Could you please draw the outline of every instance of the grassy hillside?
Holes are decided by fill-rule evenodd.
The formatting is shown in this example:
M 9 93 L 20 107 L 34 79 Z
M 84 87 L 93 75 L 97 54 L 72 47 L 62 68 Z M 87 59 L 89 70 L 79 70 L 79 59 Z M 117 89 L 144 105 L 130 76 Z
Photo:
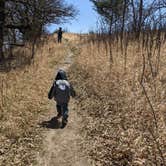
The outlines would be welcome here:
M 88 153 L 95 161 L 95 165 L 120 165 L 164 165 L 166 154 L 166 117 L 166 68 L 166 59 L 165 55 L 166 47 L 162 45 L 160 59 L 160 63 L 161 61 L 159 74 L 155 77 L 151 76 L 150 68 L 146 59 L 145 63 L 146 67 L 145 69 L 144 84 L 147 94 L 154 109 L 154 113 L 148 102 L 142 87 L 140 83 L 142 75 L 143 62 L 142 53 L 137 42 L 129 42 L 126 52 L 127 62 L 124 61 L 124 55 L 121 51 L 120 44 L 116 42 L 112 43 L 112 47 L 113 63 L 110 64 L 109 48 L 109 44 L 107 41 L 85 40 L 85 43 L 81 45 L 78 49 L 81 53 L 76 59 L 75 63 L 71 69 L 70 73 L 78 90 L 78 104 L 80 108 L 80 113 L 84 118 L 85 123 L 83 131 L 86 133 L 87 145 L 84 145 Z M 155 122 L 154 115 L 157 117 Z M 126 71 L 124 68 L 126 62 Z
M 47 98 L 47 94 L 57 67 L 64 58 L 69 48 L 74 55 L 73 64 L 70 68 L 68 75 L 77 92 L 76 102 L 78 107 L 78 111 L 82 118 L 82 122 L 83 126 L 81 132 L 82 136 L 85 140 L 81 143 L 83 148 L 91 158 L 94 161 L 92 165 L 110 165 L 114 166 L 131 165 L 139 166 L 146 165 L 164 165 L 166 154 L 166 104 L 166 59 L 165 55 L 166 51 L 166 47 L 164 44 L 161 49 L 159 74 L 155 78 L 152 74 L 148 59 L 145 50 L 141 49 L 138 42 L 134 41 L 128 43 L 126 54 L 121 52 L 120 43 L 116 42 L 111 43 L 112 49 L 112 58 L 113 62 L 110 62 L 110 43 L 106 40 L 91 39 L 91 36 L 86 35 L 68 34 L 64 34 L 64 44 L 59 44 L 55 43 L 55 36 L 49 36 L 44 44 L 38 46 L 34 61 L 29 65 L 22 65 L 20 69 L 17 64 L 12 70 L 4 70 L 0 72 L 0 145 L 0 165 L 31 165 L 35 165 L 37 152 L 40 150 L 42 142 L 42 130 L 38 125 L 41 118 L 46 116 L 49 110 L 49 103 Z M 146 93 L 140 83 L 144 66 L 144 72 L 143 83 Z M 157 51 L 154 51 L 154 55 L 150 62 L 155 63 Z M 26 49 L 20 50 L 18 55 L 26 55 Z M 17 61 L 18 64 L 24 62 L 24 56 L 22 56 L 22 62 Z M 146 63 L 143 67 L 143 59 Z M 145 55 L 144 60 L 142 55 Z
M 51 36 L 45 41 L 44 45 L 39 45 L 36 53 L 34 62 L 30 65 L 25 65 L 20 68 L 15 68 L 7 72 L 4 71 L 0 72 L 0 125 L 0 165 L 31 165 L 36 159 L 36 151 L 38 151 L 40 142 L 42 140 L 41 135 L 41 130 L 38 126 L 39 120 L 42 116 L 48 112 L 48 103 L 47 94 L 53 79 L 53 78 L 57 64 L 64 58 L 67 49 L 65 45 L 59 45 L 55 43 L 55 39 Z M 15 59 L 17 59 L 15 63 L 21 63 L 17 57 L 17 53 Z M 19 49 L 20 54 L 26 50 Z M 22 54 L 22 59 L 25 59 L 24 54 Z

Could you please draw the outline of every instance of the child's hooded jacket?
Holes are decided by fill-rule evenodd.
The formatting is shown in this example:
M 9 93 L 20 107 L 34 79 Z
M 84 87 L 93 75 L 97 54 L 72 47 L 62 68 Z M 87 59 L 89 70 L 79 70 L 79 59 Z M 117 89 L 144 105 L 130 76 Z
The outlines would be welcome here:
M 50 99 L 54 98 L 56 101 L 58 105 L 64 104 L 69 102 L 70 98 L 70 96 L 74 97 L 75 96 L 75 92 L 73 88 L 67 80 L 67 77 L 65 71 L 61 70 L 59 70 L 55 79 L 55 81 L 52 86 L 49 92 L 48 97 Z

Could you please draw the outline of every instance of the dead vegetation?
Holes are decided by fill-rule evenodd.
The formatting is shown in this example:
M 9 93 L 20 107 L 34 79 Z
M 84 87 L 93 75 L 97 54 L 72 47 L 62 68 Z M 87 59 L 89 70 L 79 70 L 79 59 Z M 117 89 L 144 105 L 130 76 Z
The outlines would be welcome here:
M 152 46 L 150 51 L 154 51 L 150 59 L 146 49 L 142 49 L 136 41 L 129 41 L 122 54 L 121 49 L 121 45 L 119 41 L 115 41 L 110 44 L 108 40 L 89 40 L 86 34 L 86 41 L 81 38 L 81 42 L 78 35 L 69 35 L 64 36 L 66 41 L 71 39 L 70 42 L 64 45 L 55 45 L 55 38 L 49 37 L 47 42 L 38 48 L 36 53 L 35 60 L 29 65 L 19 68 L 11 69 L 8 72 L 4 71 L 0 73 L 0 144 L 0 165 L 35 165 L 37 151 L 40 149 L 41 133 L 41 129 L 37 127 L 40 118 L 48 112 L 48 106 L 47 93 L 51 83 L 55 68 L 59 61 L 63 58 L 66 53 L 66 46 L 75 54 L 75 61 L 69 72 L 70 79 L 76 88 L 78 108 L 79 112 L 82 116 L 84 126 L 81 131 L 86 135 L 86 140 L 81 144 L 94 161 L 92 165 L 111 165 L 115 166 L 130 165 L 140 166 L 145 165 L 164 165 L 166 154 L 165 148 L 166 142 L 166 109 L 165 105 L 166 101 L 166 70 L 165 72 L 166 59 L 165 55 L 166 51 L 165 45 L 162 45 L 160 52 L 160 63 L 158 71 L 151 68 L 156 64 L 157 51 Z M 153 75 L 152 71 L 156 71 L 158 73 Z M 110 54 L 113 61 L 110 62 Z
M 25 65 L 20 68 L 11 68 L 7 71 L 1 71 L 0 76 L 0 141 L 0 165 L 34 165 L 36 160 L 36 152 L 40 149 L 41 134 L 41 130 L 38 126 L 39 120 L 42 116 L 48 112 L 48 104 L 47 93 L 50 85 L 52 81 L 56 66 L 59 62 L 65 55 L 66 51 L 66 46 L 62 45 L 55 45 L 55 38 L 49 37 L 44 45 L 38 46 L 36 54 L 35 60 L 31 62 L 31 65 Z
M 162 45 L 160 51 L 160 62 L 158 72 L 154 77 L 150 66 L 154 67 L 157 61 L 158 53 L 154 46 L 142 48 L 138 41 L 128 41 L 128 42 L 122 54 L 120 41 L 115 41 L 110 44 L 108 40 L 94 40 L 90 40 L 80 47 L 80 55 L 77 56 L 75 63 L 71 69 L 70 73 L 75 85 L 77 86 L 78 100 L 78 104 L 80 107 L 80 112 L 84 118 L 85 124 L 83 130 L 86 133 L 87 145 L 83 145 L 87 150 L 88 154 L 95 160 L 95 165 L 111 165 L 115 166 L 130 165 L 158 165 L 156 166 L 165 165 L 166 151 L 166 104 L 166 72 L 165 68 L 166 64 L 166 56 L 165 58 L 166 49 L 165 45 Z M 150 53 L 153 52 L 149 59 L 147 52 L 148 48 Z M 110 61 L 110 54 L 112 57 L 113 61 Z

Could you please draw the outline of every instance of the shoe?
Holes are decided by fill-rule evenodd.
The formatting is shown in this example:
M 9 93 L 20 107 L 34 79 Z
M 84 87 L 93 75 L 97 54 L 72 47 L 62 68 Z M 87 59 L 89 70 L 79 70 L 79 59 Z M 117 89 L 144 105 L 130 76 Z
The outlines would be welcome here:
M 61 128 L 60 126 L 61 129 L 65 128 L 66 124 L 67 123 L 62 123 Z
M 58 115 L 57 114 L 56 119 L 58 119 L 62 116 L 61 115 L 59 112 Z
M 62 129 L 66 126 L 68 121 L 64 119 L 62 119 L 62 123 L 61 127 Z

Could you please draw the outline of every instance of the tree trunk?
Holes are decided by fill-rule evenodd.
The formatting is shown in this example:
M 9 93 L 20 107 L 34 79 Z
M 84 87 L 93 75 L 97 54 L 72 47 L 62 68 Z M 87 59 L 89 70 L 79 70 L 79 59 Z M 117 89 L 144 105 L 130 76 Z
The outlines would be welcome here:
M 140 32 L 142 31 L 142 22 L 143 8 L 143 0 L 140 0 L 139 11 L 139 18 L 138 27 L 137 38 L 141 37 L 140 36 Z
M 2 0 L 0 2 L 0 60 L 1 62 L 3 58 L 4 60 L 3 47 L 3 39 L 4 41 L 3 36 L 4 27 L 5 15 L 5 2 L 6 1 Z
M 134 2 L 135 1 L 131 0 L 132 11 L 133 13 L 132 12 L 133 16 L 133 22 L 132 29 L 136 35 L 137 31 L 137 24 L 136 11 L 135 7 Z
M 125 23 L 125 19 L 127 4 L 127 0 L 124 0 L 123 9 L 122 23 L 121 32 L 121 40 L 120 38 L 121 42 L 121 50 L 123 54 L 123 43 L 124 31 Z

